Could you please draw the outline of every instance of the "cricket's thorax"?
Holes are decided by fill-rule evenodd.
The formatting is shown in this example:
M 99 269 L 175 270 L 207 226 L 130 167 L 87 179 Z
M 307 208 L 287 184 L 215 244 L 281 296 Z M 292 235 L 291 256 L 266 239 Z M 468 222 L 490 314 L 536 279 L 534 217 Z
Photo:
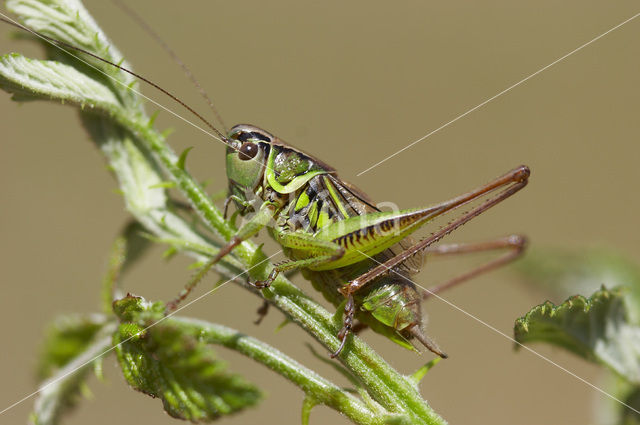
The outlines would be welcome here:
M 354 194 L 333 175 L 329 174 L 316 175 L 303 187 L 291 195 L 288 207 L 281 214 L 281 224 L 293 231 L 304 231 L 308 233 L 315 233 L 329 224 L 365 213 L 366 205 L 356 198 Z

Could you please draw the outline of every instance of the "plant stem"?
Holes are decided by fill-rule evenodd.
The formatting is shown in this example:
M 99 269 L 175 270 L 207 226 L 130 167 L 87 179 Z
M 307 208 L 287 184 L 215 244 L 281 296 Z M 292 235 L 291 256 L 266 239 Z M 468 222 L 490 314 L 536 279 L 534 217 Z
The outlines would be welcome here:
M 384 423 L 383 415 L 377 415 L 372 411 L 360 400 L 343 389 L 330 382 L 276 349 L 256 339 L 221 325 L 206 322 L 196 319 L 175 317 L 170 320 L 184 326 L 189 326 L 198 331 L 198 337 L 203 341 L 213 344 L 221 345 L 241 353 L 250 358 L 266 366 L 298 386 L 310 397 L 319 403 L 324 404 L 342 413 L 355 423 L 370 425 L 380 425 Z

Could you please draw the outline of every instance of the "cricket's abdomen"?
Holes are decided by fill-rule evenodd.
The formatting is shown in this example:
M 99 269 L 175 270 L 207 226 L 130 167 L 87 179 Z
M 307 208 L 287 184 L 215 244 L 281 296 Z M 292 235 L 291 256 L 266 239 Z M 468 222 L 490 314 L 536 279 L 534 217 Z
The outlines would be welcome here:
M 407 270 L 399 270 L 398 273 L 392 273 L 378 277 L 364 288 L 353 295 L 357 306 L 356 318 L 377 332 L 382 334 L 407 349 L 415 349 L 409 341 L 414 337 L 407 331 L 412 328 L 422 329 L 421 296 L 412 282 L 407 279 L 409 274 Z M 310 281 L 315 289 L 322 293 L 327 300 L 337 307 L 345 300 L 344 296 L 339 292 L 339 288 L 376 264 L 372 261 L 364 261 L 347 267 L 324 271 L 302 270 L 303 276 Z M 376 256 L 376 260 L 383 261 L 389 253 L 385 252 Z

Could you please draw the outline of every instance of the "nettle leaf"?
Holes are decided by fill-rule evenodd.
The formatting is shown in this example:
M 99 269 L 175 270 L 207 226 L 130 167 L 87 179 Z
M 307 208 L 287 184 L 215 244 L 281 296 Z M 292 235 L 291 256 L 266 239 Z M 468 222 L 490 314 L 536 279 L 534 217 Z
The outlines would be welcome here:
M 111 114 L 121 111 L 117 97 L 109 88 L 68 65 L 52 61 L 30 59 L 18 54 L 13 53 L 0 57 L 0 88 L 13 94 L 15 100 L 32 100 L 36 99 L 57 100 L 64 103 L 71 103 L 85 108 L 96 109 Z
M 596 249 L 577 251 L 558 249 L 547 249 L 543 250 L 533 250 L 517 263 L 517 268 L 526 279 L 542 287 L 547 291 L 561 300 L 575 294 L 591 294 L 603 285 L 610 287 L 624 286 L 630 288 L 626 294 L 629 312 L 634 323 L 638 323 L 640 319 L 640 267 L 636 264 L 623 256 L 608 250 Z
M 79 0 L 8 0 L 6 4 L 8 10 L 16 14 L 21 22 L 29 28 L 49 37 L 83 49 L 109 61 L 130 69 L 129 64 L 123 61 L 123 56 L 114 46 L 90 15 Z M 67 47 L 58 46 L 49 41 L 37 38 L 46 48 L 48 59 L 55 59 L 77 67 L 110 85 L 121 94 L 127 105 L 134 106 L 139 103 L 136 94 L 127 91 L 126 87 L 131 86 L 137 87 L 137 81 L 133 76 L 123 72 L 114 67 L 95 58 Z M 115 83 L 110 77 L 117 78 L 123 85 Z
M 121 54 L 115 54 L 113 48 L 109 48 L 110 42 L 79 0 L 7 0 L 6 5 L 7 9 L 19 16 L 20 21 L 30 28 L 48 36 L 96 53 L 102 53 L 102 56 L 117 61 L 121 60 Z
M 584 358 L 607 366 L 625 380 L 635 384 L 640 383 L 640 328 L 629 322 L 628 313 L 625 306 L 623 289 L 606 290 L 604 287 L 588 298 L 578 295 L 571 297 L 558 306 L 548 301 L 535 307 L 524 316 L 516 320 L 514 331 L 516 341 L 520 343 L 545 342 L 562 347 Z
M 162 400 L 165 411 L 173 417 L 198 422 L 207 422 L 254 405 L 261 399 L 261 392 L 253 385 L 240 376 L 227 371 L 226 364 L 216 358 L 215 354 L 209 345 L 199 340 L 193 331 L 168 319 L 157 322 L 135 323 L 122 323 L 113 338 L 119 362 L 126 380 L 135 389 Z M 126 312 L 123 316 L 135 320 L 136 311 L 141 314 L 146 313 L 140 309 L 156 308 L 157 304 L 150 305 L 140 298 L 130 296 L 115 303 L 117 311 Z
M 32 422 L 37 425 L 54 425 L 58 424 L 62 415 L 72 409 L 76 404 L 83 389 L 89 373 L 96 363 L 101 361 L 101 356 L 109 351 L 111 340 L 111 335 L 115 329 L 115 323 L 99 315 L 93 315 L 86 317 L 76 316 L 64 318 L 56 322 L 52 328 L 46 341 L 40 367 L 40 374 L 49 378 L 40 386 L 32 415 Z

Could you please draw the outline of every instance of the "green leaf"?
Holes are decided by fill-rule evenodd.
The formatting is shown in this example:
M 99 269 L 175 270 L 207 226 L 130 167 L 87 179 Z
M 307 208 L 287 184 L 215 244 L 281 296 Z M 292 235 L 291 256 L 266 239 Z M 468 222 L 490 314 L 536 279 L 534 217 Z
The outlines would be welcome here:
M 624 301 L 624 290 L 620 289 L 608 290 L 603 287 L 589 298 L 577 295 L 569 298 L 563 303 L 557 306 L 548 301 L 534 308 L 515 322 L 514 332 L 516 341 L 523 344 L 539 341 L 549 343 L 566 349 L 586 359 L 605 365 L 626 381 L 640 384 L 640 328 L 630 323 Z
M 123 56 L 112 44 L 79 0 L 8 0 L 6 4 L 8 10 L 16 14 L 21 22 L 28 27 L 49 37 L 86 50 L 96 55 L 126 68 L 131 69 L 130 65 L 123 61 Z M 64 62 L 82 70 L 117 91 L 125 104 L 134 107 L 138 106 L 140 102 L 137 95 L 128 89 L 129 86 L 137 88 L 137 81 L 133 76 L 97 59 L 66 47 L 60 48 L 45 40 L 39 39 L 46 48 L 49 58 Z M 109 78 L 117 78 L 122 84 L 117 83 Z
M 640 267 L 625 257 L 609 250 L 597 249 L 574 251 L 563 249 L 546 249 L 544 250 L 532 250 L 521 260 L 517 264 L 517 269 L 527 280 L 540 286 L 559 299 L 564 299 L 575 294 L 581 294 L 585 295 L 593 293 L 603 284 L 611 288 L 621 286 L 626 286 L 631 290 L 626 294 L 631 321 L 638 324 L 640 320 Z
M 159 215 L 166 208 L 167 196 L 163 189 L 149 189 L 164 181 L 154 163 L 149 158 L 150 154 L 140 147 L 130 133 L 115 125 L 108 118 L 91 114 L 82 114 L 81 116 L 84 126 L 103 152 L 109 159 L 110 164 L 116 175 L 120 187 L 124 194 L 127 208 L 135 217 L 145 214 L 150 216 L 152 211 Z M 161 220 L 155 216 L 153 222 L 145 216 L 146 220 L 139 220 L 147 230 L 154 230 L 158 225 L 153 223 Z
M 29 100 L 34 99 L 57 100 L 64 103 L 71 103 L 85 108 L 98 109 L 111 115 L 121 110 L 117 97 L 108 87 L 80 72 L 71 66 L 52 61 L 30 59 L 18 54 L 14 53 L 0 57 L 0 88 L 13 94 L 15 100 Z
M 98 320 L 96 315 L 86 318 L 73 317 L 60 320 L 48 338 L 40 370 L 42 374 L 50 375 L 49 380 L 43 383 L 38 390 L 38 396 L 35 402 L 32 418 L 33 423 L 37 425 L 54 425 L 59 423 L 61 417 L 75 406 L 81 393 L 89 372 L 102 360 L 101 356 L 110 350 L 111 336 L 115 329 L 115 323 Z M 96 331 L 96 322 L 102 323 Z
M 7 0 L 6 5 L 7 9 L 19 16 L 19 20 L 29 28 L 51 37 L 96 53 L 100 53 L 113 60 L 120 61 L 122 56 L 114 55 L 113 50 L 109 53 L 109 43 L 106 37 L 89 14 L 80 1 L 74 0 Z
M 238 375 L 228 372 L 225 364 L 217 358 L 210 346 L 182 327 L 165 319 L 156 324 L 122 323 L 118 331 L 114 335 L 114 342 L 119 362 L 126 380 L 135 389 L 162 400 L 165 411 L 171 416 L 195 422 L 210 421 L 254 405 L 261 399 L 261 393 L 257 388 Z M 148 303 L 139 298 L 128 297 L 119 303 L 118 308 L 127 313 L 122 316 L 135 319 L 136 305 L 139 309 L 137 313 L 143 313 L 142 309 L 150 308 Z

